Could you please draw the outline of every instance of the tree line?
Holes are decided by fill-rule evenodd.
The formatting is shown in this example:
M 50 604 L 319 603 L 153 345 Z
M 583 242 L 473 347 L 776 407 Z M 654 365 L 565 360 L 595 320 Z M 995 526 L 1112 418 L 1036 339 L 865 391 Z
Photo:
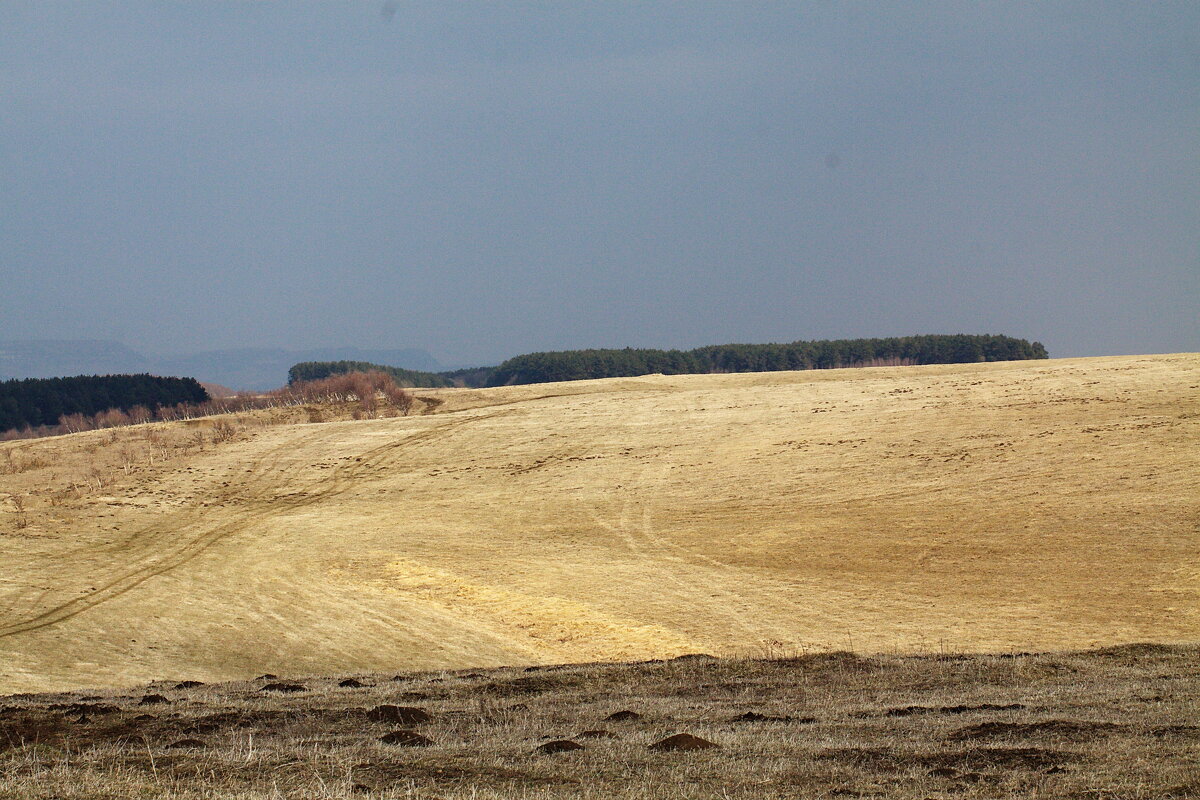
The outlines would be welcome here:
M 211 400 L 204 388 L 194 378 L 163 377 L 142 374 L 130 375 L 81 376 L 40 379 L 16 379 L 0 382 L 0 431 L 58 425 L 63 418 L 90 417 L 112 410 L 125 414 L 136 411 L 140 415 L 156 415 L 162 408 L 173 408 L 179 404 L 200 404 Z
M 708 346 L 687 351 L 648 349 L 598 349 L 534 353 L 515 357 L 504 362 L 488 377 L 487 385 L 494 386 L 615 377 L 629 377 L 654 373 L 673 374 L 697 374 L 822 369 L 843 367 L 984 362 L 1049 358 L 1042 343 L 1000 335 L 973 335 L 957 334 L 845 340 L 800 341 L 783 344 L 735 344 Z
M 431 373 L 359 361 L 317 361 L 301 362 L 294 365 L 288 370 L 288 385 L 292 386 L 300 383 L 318 381 L 337 375 L 356 373 L 376 373 L 381 372 L 391 377 L 397 386 L 412 388 L 430 388 L 447 387 L 457 385 L 449 375 L 454 373 Z
M 3 390 L 16 381 L 0 384 L 0 440 L 42 437 L 162 421 L 188 420 L 209 416 L 275 408 L 351 404 L 355 407 L 348 411 L 355 420 L 381 415 L 409 415 L 416 399 L 385 372 L 372 371 L 343 373 L 312 381 L 301 381 L 271 392 L 210 398 L 201 386 L 201 394 L 191 391 L 183 395 L 166 395 L 93 393 L 90 407 L 77 402 L 82 387 L 101 379 L 97 375 L 86 378 L 30 379 L 19 383 L 37 383 L 39 405 L 35 413 L 26 405 L 24 414 L 4 414 L 5 409 L 11 409 Z M 190 378 L 153 378 L 154 381 L 177 381 L 196 383 Z M 56 409 L 78 409 L 62 413 L 54 420 L 51 416 Z M 140 376 L 104 376 L 103 381 L 115 378 L 146 378 Z M 97 406 L 101 408 L 90 414 L 86 411 Z M 141 385 L 143 381 L 129 381 L 133 385 Z M 25 398 L 32 396 L 26 386 Z
M 633 349 L 595 349 L 530 353 L 512 358 L 495 367 L 484 367 L 429 373 L 354 361 L 302 362 L 289 369 L 289 385 L 345 373 L 381 371 L 391 375 L 399 385 L 411 387 L 483 387 L 643 375 L 648 374 L 697 374 L 822 369 L 843 367 L 985 362 L 1049 358 L 1043 344 L 1002 335 L 978 335 L 954 334 L 844 340 L 795 341 L 790 343 L 713 345 L 689 350 Z

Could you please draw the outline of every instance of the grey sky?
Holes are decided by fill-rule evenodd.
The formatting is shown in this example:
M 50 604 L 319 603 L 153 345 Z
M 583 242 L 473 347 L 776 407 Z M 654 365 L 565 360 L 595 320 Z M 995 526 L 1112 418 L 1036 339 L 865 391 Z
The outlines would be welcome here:
M 694 347 L 702 344 L 951 332 L 994 332 L 1039 339 L 1057 356 L 1200 350 L 1200 3 L 848 3 L 828 1 L 784 4 L 480 3 L 5 3 L 0 6 L 0 311 L 5 338 L 114 338 L 151 353 L 247 346 L 425 348 L 446 363 L 493 363 L 520 352 L 594 346 Z

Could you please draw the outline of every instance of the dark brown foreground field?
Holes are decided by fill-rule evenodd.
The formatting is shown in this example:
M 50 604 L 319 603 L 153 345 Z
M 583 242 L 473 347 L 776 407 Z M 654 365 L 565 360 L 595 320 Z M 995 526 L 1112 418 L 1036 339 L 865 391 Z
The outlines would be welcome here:
M 21 695 L 0 698 L 0 798 L 308 798 L 763 798 L 790 797 L 985 798 L 1024 797 L 1093 799 L 1200 797 L 1200 646 L 1131 645 L 1084 652 L 1035 654 L 864 656 L 834 652 L 785 658 L 724 660 L 698 656 L 639 663 L 327 677 L 266 676 L 254 681 L 195 686 L 184 676 L 116 693 Z M 654 749 L 653 744 L 683 732 L 717 745 L 693 750 Z

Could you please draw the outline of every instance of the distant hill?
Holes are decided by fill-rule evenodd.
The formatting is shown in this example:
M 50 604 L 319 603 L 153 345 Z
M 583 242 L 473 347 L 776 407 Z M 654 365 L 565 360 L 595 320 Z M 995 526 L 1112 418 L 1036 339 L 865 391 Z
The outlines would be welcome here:
M 0 380 L 19 378 L 45 378 L 97 374 L 135 374 L 153 371 L 150 359 L 118 342 L 95 340 L 27 340 L 23 341 L 0 341 Z
M 238 390 L 266 390 L 280 387 L 286 382 L 289 368 L 297 362 L 350 360 L 389 364 L 407 369 L 432 372 L 443 370 L 443 366 L 427 352 L 417 349 L 369 349 L 346 347 L 300 350 L 276 348 L 245 348 L 186 353 L 162 357 L 148 357 L 118 342 L 99 340 L 26 340 L 0 342 L 0 379 L 61 377 L 78 375 L 151 373 L 166 376 L 192 377 L 202 382 L 219 384 Z

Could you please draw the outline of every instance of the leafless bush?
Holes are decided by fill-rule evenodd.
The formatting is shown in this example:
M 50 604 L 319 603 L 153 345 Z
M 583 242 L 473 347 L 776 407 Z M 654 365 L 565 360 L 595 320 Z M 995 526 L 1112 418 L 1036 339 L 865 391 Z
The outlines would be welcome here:
M 101 428 L 112 428 L 130 425 L 130 418 L 125 412 L 118 408 L 111 408 L 102 412 L 95 416 L 96 427 Z
M 76 413 L 61 416 L 57 425 L 0 432 L 0 442 L 151 423 L 157 421 L 169 422 L 268 409 L 308 405 L 338 405 L 353 402 L 359 406 L 360 413 L 355 418 L 373 418 L 379 414 L 381 401 L 403 415 L 411 413 L 415 398 L 386 373 L 375 371 L 342 374 L 315 381 L 303 382 L 262 394 L 213 398 L 203 403 L 183 403 L 151 409 L 143 405 L 134 406 L 127 411 L 116 408 L 107 409 L 92 416 Z M 309 422 L 325 421 L 327 417 L 323 411 L 309 412 Z
M 106 473 L 96 466 L 92 466 L 88 472 L 88 480 L 89 484 L 94 483 L 97 490 L 103 489 L 108 477 Z
M 229 441 L 235 438 L 241 430 L 226 419 L 218 419 L 212 426 L 214 443 L 221 443 Z
M 126 443 L 118 451 L 118 458 L 120 466 L 126 477 L 133 471 L 137 455 L 133 449 Z
M 80 413 L 76 413 L 68 415 L 64 415 L 59 418 L 59 425 L 65 433 L 74 433 L 86 430 L 91 429 L 92 425 L 92 421 L 87 417 Z
M 409 415 L 414 403 L 413 395 L 402 388 L 397 386 L 393 382 L 388 386 L 383 388 L 382 393 L 389 403 L 401 412 L 405 416 Z
M 4 460 L 0 467 L 0 473 L 7 474 L 18 474 L 42 468 L 50 464 L 46 459 L 36 454 L 22 455 L 19 451 L 12 449 L 7 449 L 4 456 Z
M 23 496 L 14 494 L 11 499 L 15 509 L 14 527 L 18 530 L 25 529 L 29 524 L 25 500 Z
M 385 402 L 406 415 L 412 410 L 413 398 L 409 393 L 397 385 L 391 376 L 380 371 L 366 373 L 360 372 L 335 375 L 323 379 L 297 383 L 272 393 L 271 398 L 280 405 L 316 404 L 321 405 L 333 405 L 354 402 L 360 407 L 355 419 L 369 418 L 378 415 L 381 396 Z M 309 421 L 323 421 L 324 416 L 309 409 Z

